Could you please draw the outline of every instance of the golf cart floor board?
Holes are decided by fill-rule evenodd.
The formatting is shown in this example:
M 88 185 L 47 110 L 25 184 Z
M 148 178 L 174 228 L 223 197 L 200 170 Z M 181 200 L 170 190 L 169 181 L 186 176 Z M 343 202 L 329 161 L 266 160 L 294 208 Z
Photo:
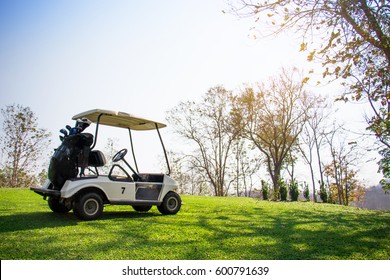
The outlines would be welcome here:
M 136 186 L 136 199 L 139 200 L 158 200 L 159 196 L 160 193 L 162 188 L 162 184 L 153 184 L 141 183 L 137 183 Z
M 59 190 L 47 189 L 34 187 L 30 187 L 30 190 L 34 191 L 34 192 L 43 196 L 48 196 L 59 197 L 61 196 L 61 192 Z

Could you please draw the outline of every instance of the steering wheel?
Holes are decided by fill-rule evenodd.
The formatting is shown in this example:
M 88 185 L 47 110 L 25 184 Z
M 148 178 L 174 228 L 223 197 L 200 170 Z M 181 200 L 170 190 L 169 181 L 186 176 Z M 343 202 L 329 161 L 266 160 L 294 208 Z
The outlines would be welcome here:
M 126 149 L 122 149 L 114 155 L 112 160 L 113 162 L 117 162 L 121 160 L 123 160 L 125 163 L 133 173 L 133 179 L 137 181 L 142 180 L 142 178 L 138 174 L 129 164 L 124 158 L 127 153 L 128 150 Z
M 113 162 L 117 162 L 123 159 L 127 153 L 128 150 L 127 149 L 123 149 L 121 150 L 114 155 L 112 160 Z

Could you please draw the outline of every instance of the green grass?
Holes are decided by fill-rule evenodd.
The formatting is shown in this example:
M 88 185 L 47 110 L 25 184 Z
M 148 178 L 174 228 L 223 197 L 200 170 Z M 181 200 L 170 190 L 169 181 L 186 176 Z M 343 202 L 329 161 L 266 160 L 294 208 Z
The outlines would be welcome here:
M 192 260 L 203 259 L 325 259 L 390 259 L 390 213 L 364 210 L 342 206 L 304 202 L 268 202 L 247 198 L 182 196 L 184 204 L 180 212 L 173 216 L 162 216 L 154 206 L 149 213 L 135 213 L 130 206 L 105 206 L 102 219 L 93 221 L 81 221 L 75 218 L 72 212 L 64 215 L 52 213 L 43 199 L 36 194 L 26 189 L 0 189 L 0 259 L 81 259 L 85 260 L 108 259 L 120 260 L 125 259 L 167 259 L 188 259 Z

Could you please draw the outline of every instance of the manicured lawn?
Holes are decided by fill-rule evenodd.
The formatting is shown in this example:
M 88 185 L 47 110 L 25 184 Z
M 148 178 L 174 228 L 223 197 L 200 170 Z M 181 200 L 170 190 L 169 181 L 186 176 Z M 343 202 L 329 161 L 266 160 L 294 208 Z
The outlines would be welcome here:
M 126 259 L 167 259 L 188 259 L 192 260 L 203 259 L 330 259 L 390 259 L 390 213 L 357 209 L 343 206 L 302 202 L 276 203 L 247 198 L 182 196 L 184 204 L 180 212 L 173 216 L 162 216 L 155 207 L 148 213 L 137 213 L 129 206 L 106 206 L 102 219 L 94 221 L 80 221 L 71 213 L 63 215 L 52 213 L 43 199 L 38 195 L 26 189 L 4 189 L 0 190 L 0 259 L 107 259 L 119 260 Z

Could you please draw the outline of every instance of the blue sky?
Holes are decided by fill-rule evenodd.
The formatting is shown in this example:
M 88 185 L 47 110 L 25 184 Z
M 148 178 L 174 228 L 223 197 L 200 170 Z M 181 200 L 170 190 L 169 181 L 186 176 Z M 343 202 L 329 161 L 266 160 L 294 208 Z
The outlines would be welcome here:
M 37 0 L 33 1 L 17 0 L 0 0 L 0 108 L 13 103 L 30 106 L 39 118 L 39 124 L 53 133 L 54 144 L 57 140 L 58 130 L 66 124 L 72 124 L 71 117 L 80 112 L 96 108 L 100 108 L 127 112 L 164 121 L 165 112 L 183 100 L 196 100 L 212 86 L 223 85 L 230 90 L 240 88 L 243 84 L 261 81 L 274 74 L 283 66 L 297 66 L 307 69 L 306 54 L 298 52 L 300 43 L 294 34 L 284 34 L 279 37 L 253 40 L 250 29 L 253 25 L 252 19 L 239 19 L 231 14 L 221 12 L 230 8 L 226 0 L 204 0 L 190 1 L 168 0 L 164 1 L 84 0 Z M 322 88 L 315 91 L 327 91 Z
M 43 121 L 49 114 L 53 120 L 60 114 L 66 118 L 85 109 L 103 107 L 156 117 L 164 117 L 164 112 L 179 101 L 199 96 L 215 85 L 222 84 L 228 87 L 239 87 L 242 83 L 256 81 L 280 68 L 287 57 L 293 63 L 291 53 L 296 53 L 298 46 L 279 46 L 275 40 L 254 41 L 249 35 L 250 22 L 236 19 L 233 15 L 221 13 L 229 5 L 224 1 L 92 1 L 10 1 L 0 0 L 0 36 L 1 40 L 0 55 L 0 88 L 2 95 L 1 103 L 6 104 L 15 102 L 31 106 Z

